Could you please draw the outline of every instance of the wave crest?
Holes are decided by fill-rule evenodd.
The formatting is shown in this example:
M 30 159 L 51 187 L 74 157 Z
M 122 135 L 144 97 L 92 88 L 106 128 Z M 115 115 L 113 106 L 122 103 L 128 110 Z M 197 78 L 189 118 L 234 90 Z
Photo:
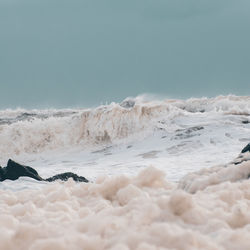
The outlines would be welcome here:
M 184 100 L 169 99 L 165 100 L 149 100 L 139 97 L 125 99 L 121 104 L 113 103 L 92 109 L 42 110 L 25 110 L 21 109 L 13 110 L 4 110 L 0 111 L 0 149 L 3 154 L 35 153 L 64 147 L 70 147 L 78 145 L 93 145 L 113 143 L 126 139 L 128 140 L 142 138 L 152 133 L 159 128 L 159 124 L 164 124 L 165 129 L 173 127 L 173 118 L 192 115 L 194 113 L 204 113 L 228 115 L 250 115 L 250 97 L 226 96 L 219 96 L 215 98 L 200 98 Z

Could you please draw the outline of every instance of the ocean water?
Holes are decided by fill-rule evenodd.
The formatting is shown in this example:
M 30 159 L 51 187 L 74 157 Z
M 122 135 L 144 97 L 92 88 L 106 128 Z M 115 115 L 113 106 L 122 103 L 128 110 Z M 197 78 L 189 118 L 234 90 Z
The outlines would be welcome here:
M 250 172 L 250 154 L 246 153 L 237 158 L 245 145 L 250 142 L 250 97 L 229 95 L 211 98 L 171 99 L 160 100 L 141 96 L 126 99 L 120 103 L 113 103 L 90 109 L 6 109 L 0 111 L 0 163 L 3 167 L 9 158 L 21 163 L 34 167 L 42 177 L 48 177 L 61 172 L 72 171 L 89 179 L 90 183 L 74 183 L 71 179 L 67 182 L 44 183 L 27 178 L 21 178 L 14 182 L 8 180 L 0 183 L 0 249 L 88 249 L 249 249 L 250 213 L 250 183 L 247 178 Z M 242 163 L 236 165 L 232 164 L 234 159 Z
M 250 218 L 250 153 L 240 154 L 243 147 L 250 142 L 250 103 L 249 72 L 250 50 L 249 16 L 250 0 L 127 0 L 123 1 L 111 0 L 0 0 L 0 165 L 5 166 L 9 158 L 34 168 L 45 178 L 59 173 L 71 171 L 90 179 L 89 183 L 62 182 L 46 183 L 23 177 L 15 181 L 6 180 L 0 183 L 0 250 L 78 250 L 82 249 L 91 250 L 197 250 L 250 250 Z M 138 96 L 142 93 L 151 94 Z

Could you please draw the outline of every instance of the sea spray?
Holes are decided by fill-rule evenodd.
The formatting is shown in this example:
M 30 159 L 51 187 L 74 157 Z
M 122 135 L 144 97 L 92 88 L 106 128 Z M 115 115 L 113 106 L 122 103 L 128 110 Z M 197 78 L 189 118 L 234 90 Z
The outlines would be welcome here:
M 152 100 L 148 101 L 138 97 L 133 100 L 133 105 L 128 106 L 116 103 L 91 109 L 61 110 L 2 110 L 0 113 L 0 149 L 2 155 L 17 155 L 23 153 L 37 153 L 50 150 L 78 146 L 92 146 L 119 143 L 123 140 L 130 141 L 137 140 L 153 134 L 155 130 L 161 129 L 171 133 L 181 127 L 175 124 L 175 119 L 180 118 L 191 117 L 204 113 L 208 116 L 221 116 L 230 117 L 236 115 L 241 115 L 247 117 L 250 113 L 250 97 L 224 96 L 220 96 L 215 98 L 206 98 L 182 100 Z M 227 122 L 232 122 L 229 118 Z

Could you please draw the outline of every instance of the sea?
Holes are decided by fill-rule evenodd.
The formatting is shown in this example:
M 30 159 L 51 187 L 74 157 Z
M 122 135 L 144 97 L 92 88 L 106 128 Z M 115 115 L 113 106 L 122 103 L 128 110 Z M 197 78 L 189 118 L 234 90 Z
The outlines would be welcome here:
M 90 183 L 75 183 L 71 178 L 68 182 L 57 181 L 53 183 L 40 182 L 24 176 L 15 181 L 7 180 L 0 184 L 0 249 L 6 250 L 11 249 L 92 249 L 145 250 L 176 249 L 181 250 L 210 249 L 249 250 L 250 240 L 250 182 L 248 178 L 250 171 L 250 153 L 240 154 L 241 150 L 250 142 L 250 96 L 242 96 L 228 95 L 224 96 L 182 99 L 159 99 L 142 95 L 134 98 L 130 97 L 119 103 L 115 102 L 90 108 L 50 109 L 0 109 L 0 166 L 6 166 L 8 158 L 34 168 L 44 178 L 57 174 L 71 171 L 88 179 Z M 243 161 L 236 165 L 232 162 L 237 158 Z

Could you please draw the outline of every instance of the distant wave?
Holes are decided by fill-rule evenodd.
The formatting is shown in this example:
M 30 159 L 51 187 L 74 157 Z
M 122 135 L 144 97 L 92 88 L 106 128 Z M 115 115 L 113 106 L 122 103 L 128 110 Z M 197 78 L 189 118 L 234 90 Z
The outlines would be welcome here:
M 195 113 L 202 113 L 226 115 L 250 115 L 250 96 L 234 96 L 220 96 L 213 98 L 193 98 L 186 100 L 169 99 L 163 100 L 148 100 L 142 96 L 134 98 L 127 98 L 121 103 L 112 103 L 108 105 L 103 105 L 93 109 L 29 110 L 20 109 L 12 110 L 0 110 L 0 149 L 2 154 L 38 153 L 43 151 L 67 147 L 86 145 L 90 146 L 118 142 L 125 139 L 133 140 L 144 137 L 153 133 L 162 123 L 167 128 L 173 126 L 172 122 L 173 118 L 189 116 Z

